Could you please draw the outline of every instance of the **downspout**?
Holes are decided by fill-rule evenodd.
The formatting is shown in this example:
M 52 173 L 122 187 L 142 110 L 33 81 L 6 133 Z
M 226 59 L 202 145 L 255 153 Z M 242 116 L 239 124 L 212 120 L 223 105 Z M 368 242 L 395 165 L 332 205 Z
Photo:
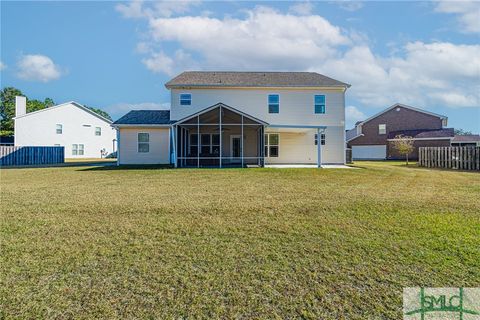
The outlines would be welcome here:
M 121 165 L 120 164 L 120 128 L 118 127 L 116 128 L 117 142 L 117 166 Z
M 321 139 L 320 128 L 317 128 L 317 167 L 320 168 L 322 167 L 322 163 L 321 146 Z

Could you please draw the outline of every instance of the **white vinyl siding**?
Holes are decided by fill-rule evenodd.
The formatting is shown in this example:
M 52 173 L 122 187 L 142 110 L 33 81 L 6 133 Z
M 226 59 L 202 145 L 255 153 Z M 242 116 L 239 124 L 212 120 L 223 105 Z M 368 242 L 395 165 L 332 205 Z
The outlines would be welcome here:
M 120 164 L 170 164 L 170 151 L 169 147 L 170 137 L 170 132 L 169 128 L 121 128 L 119 131 L 119 140 Z M 145 153 L 138 153 L 138 133 L 148 133 L 149 137 L 149 152 Z
M 38 111 L 29 113 L 15 119 L 15 146 L 51 146 L 58 144 L 64 147 L 65 158 L 101 158 L 101 152 L 104 148 L 108 154 L 114 152 L 114 139 L 116 139 L 116 130 L 112 128 L 110 123 L 83 109 L 71 103 L 67 103 L 59 106 L 55 106 Z M 83 144 L 84 148 L 83 155 L 78 155 L 78 145 L 77 148 L 77 155 L 73 155 L 72 148 L 73 144 Z M 101 136 L 95 136 L 94 127 L 101 127 Z M 89 127 L 84 126 L 86 123 Z
M 171 120 L 179 120 L 220 102 L 246 113 L 256 118 L 271 124 L 304 125 L 343 126 L 345 110 L 344 92 L 340 90 L 326 89 L 321 90 L 307 89 L 276 89 L 275 94 L 279 94 L 280 112 L 276 114 L 272 114 L 268 112 L 268 95 L 273 92 L 268 89 L 191 89 L 195 104 L 187 108 L 179 104 L 179 96 L 182 90 L 173 89 L 171 92 Z M 311 116 L 314 114 L 313 99 L 314 95 L 325 95 L 328 111 L 320 116 Z

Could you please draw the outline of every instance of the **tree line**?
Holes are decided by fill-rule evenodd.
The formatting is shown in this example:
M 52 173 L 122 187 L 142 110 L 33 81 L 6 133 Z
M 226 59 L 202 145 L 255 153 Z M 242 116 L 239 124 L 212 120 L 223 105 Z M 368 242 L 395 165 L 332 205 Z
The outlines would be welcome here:
M 15 96 L 25 96 L 27 99 L 26 109 L 27 113 L 36 111 L 51 107 L 55 105 L 53 99 L 47 97 L 43 101 L 35 99 L 30 99 L 18 89 L 13 87 L 6 87 L 1 90 L 0 95 L 0 136 L 10 136 L 14 135 L 14 123 L 13 119 L 15 116 Z M 85 106 L 94 112 L 110 120 L 112 120 L 111 116 L 106 112 L 97 108 Z

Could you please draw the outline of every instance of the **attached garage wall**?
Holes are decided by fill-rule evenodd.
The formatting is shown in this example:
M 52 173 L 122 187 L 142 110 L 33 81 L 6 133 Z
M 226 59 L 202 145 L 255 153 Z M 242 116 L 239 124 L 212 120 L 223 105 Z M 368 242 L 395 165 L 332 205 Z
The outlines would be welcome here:
M 360 146 L 352 146 L 352 156 L 353 160 L 382 160 L 386 159 L 386 145 L 362 145 Z
M 121 128 L 119 131 L 119 164 L 170 164 L 170 151 L 169 147 L 170 139 L 170 128 Z M 139 153 L 138 150 L 138 140 L 137 142 L 138 133 L 149 133 L 150 144 L 148 153 Z

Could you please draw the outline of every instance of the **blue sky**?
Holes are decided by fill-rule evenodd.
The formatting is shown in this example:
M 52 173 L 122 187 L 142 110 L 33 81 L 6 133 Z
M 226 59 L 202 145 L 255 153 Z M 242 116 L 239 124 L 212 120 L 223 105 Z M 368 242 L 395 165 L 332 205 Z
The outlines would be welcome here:
M 57 103 L 73 100 L 108 111 L 116 119 L 131 109 L 169 108 L 169 94 L 163 84 L 182 70 L 249 70 L 316 71 L 353 85 L 346 96 L 347 127 L 397 102 L 411 105 L 449 116 L 449 126 L 480 133 L 480 2 L 386 2 L 354 1 L 292 2 L 201 1 L 161 2 L 15 2 L 1 1 L 1 86 L 15 86 L 32 98 L 52 97 Z

